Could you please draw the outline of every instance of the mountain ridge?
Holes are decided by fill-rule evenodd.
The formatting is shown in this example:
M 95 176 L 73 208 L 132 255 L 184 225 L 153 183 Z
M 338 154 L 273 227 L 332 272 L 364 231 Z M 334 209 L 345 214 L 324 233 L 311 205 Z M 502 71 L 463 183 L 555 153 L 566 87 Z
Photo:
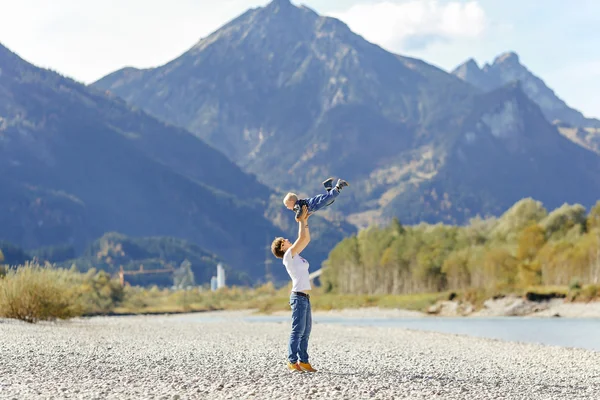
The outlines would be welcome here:
M 347 179 L 352 185 L 313 222 L 313 244 L 305 251 L 313 266 L 349 231 L 346 220 L 359 228 L 399 218 L 404 225 L 424 222 L 461 224 L 476 216 L 499 215 L 521 198 L 533 197 L 554 208 L 566 202 L 592 206 L 600 196 L 599 156 L 572 143 L 558 133 L 562 126 L 549 124 L 543 108 L 527 95 L 527 82 L 512 79 L 486 91 L 421 60 L 387 52 L 352 32 L 346 24 L 282 0 L 243 13 L 198 42 L 185 53 L 159 67 L 140 70 L 127 68 L 114 72 L 87 88 L 35 67 L 17 63 L 0 51 L 0 142 L 0 187 L 11 189 L 0 194 L 0 217 L 0 234 L 32 246 L 67 243 L 75 237 L 80 248 L 110 230 L 133 236 L 176 236 L 195 243 L 257 279 L 263 278 L 268 243 L 275 235 L 296 235 L 292 214 L 281 205 L 282 192 L 294 191 L 303 196 L 323 192 L 322 179 L 331 176 Z M 496 61 L 505 68 L 519 66 L 519 58 L 507 53 Z M 473 59 L 464 66 L 465 73 L 487 78 Z M 272 268 L 280 279 L 288 279 L 282 266 Z
M 600 120 L 586 117 L 579 111 L 568 106 L 553 90 L 548 87 L 544 81 L 530 71 L 526 66 L 522 64 L 519 55 L 515 52 L 509 51 L 497 55 L 491 64 L 486 63 L 481 69 L 473 59 L 468 60 L 454 69 L 451 73 L 485 91 L 491 90 L 515 80 L 520 80 L 523 84 L 523 89 L 528 96 L 539 105 L 550 122 L 559 121 L 573 125 L 589 127 L 600 128 Z
M 391 53 L 353 33 L 344 22 L 291 5 L 284 13 L 275 12 L 279 3 L 273 2 L 266 6 L 249 10 L 198 42 L 194 47 L 165 65 L 144 71 L 143 78 L 132 78 L 118 71 L 94 83 L 98 87 L 111 92 L 163 119 L 183 126 L 219 149 L 246 171 L 256 174 L 261 182 L 278 191 L 292 190 L 312 194 L 321 190 L 318 183 L 328 176 L 339 176 L 352 182 L 352 190 L 344 194 L 327 213 L 344 218 L 359 227 L 400 217 L 403 223 L 418 223 L 422 220 L 461 223 L 478 214 L 497 213 L 538 186 L 533 181 L 550 179 L 542 169 L 525 175 L 510 167 L 514 157 L 521 157 L 516 164 L 530 168 L 522 154 L 541 158 L 549 170 L 555 170 L 554 164 L 567 166 L 569 176 L 585 175 L 587 192 L 575 191 L 586 204 L 591 197 L 600 198 L 595 177 L 585 170 L 599 172 L 595 156 L 569 148 L 569 152 L 584 158 L 585 162 L 572 165 L 560 148 L 555 146 L 557 132 L 528 100 L 518 96 L 527 88 L 519 85 L 491 95 L 458 77 L 419 60 Z M 499 149 L 486 145 L 489 160 L 472 151 L 463 161 L 454 154 L 459 143 L 474 133 L 489 138 L 481 144 L 497 142 Z M 483 174 L 495 175 L 502 162 L 507 173 L 499 176 L 506 184 L 514 183 L 510 194 L 495 189 L 478 177 Z M 553 202 L 570 186 L 570 182 L 558 182 L 550 189 L 538 188 L 541 201 Z M 538 140 L 547 141 L 552 153 L 546 154 L 527 138 L 538 126 L 544 134 Z M 457 197 L 453 201 L 425 203 L 435 187 L 440 196 Z M 440 180 L 444 176 L 471 196 L 482 197 L 475 202 Z M 510 54 L 497 60 L 505 66 L 519 61 Z M 510 137 L 495 137 L 504 129 L 513 130 Z M 489 109 L 476 112 L 481 102 Z M 524 175 L 530 182 L 519 183 Z M 475 71 L 473 60 L 468 67 Z
M 240 265 L 256 279 L 264 275 L 264 239 L 250 236 L 240 229 L 236 219 L 250 225 L 264 237 L 282 233 L 261 215 L 272 191 L 228 161 L 226 157 L 181 128 L 169 126 L 140 111 L 133 110 L 120 99 L 112 99 L 59 74 L 33 66 L 2 46 L 0 50 L 0 111 L 2 118 L 0 133 L 0 182 L 5 190 L 0 195 L 0 203 L 6 211 L 0 215 L 0 233 L 3 239 L 28 248 L 65 244 L 72 244 L 79 250 L 107 231 L 116 230 L 134 236 L 166 235 L 192 240 L 223 257 L 234 267 Z M 231 244 L 237 242 L 240 249 L 236 251 Z

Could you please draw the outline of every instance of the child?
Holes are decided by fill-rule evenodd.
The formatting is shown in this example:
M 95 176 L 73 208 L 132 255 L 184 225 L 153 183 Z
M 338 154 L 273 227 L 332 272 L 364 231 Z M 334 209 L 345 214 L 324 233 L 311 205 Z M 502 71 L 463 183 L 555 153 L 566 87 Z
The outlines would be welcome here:
M 288 193 L 283 200 L 284 205 L 289 209 L 294 211 L 296 222 L 302 211 L 302 206 L 306 205 L 310 214 L 330 205 L 335 201 L 335 199 L 339 194 L 342 188 L 350 185 L 344 180 L 340 179 L 339 178 L 335 187 L 332 186 L 333 178 L 329 178 L 323 182 L 328 194 L 320 194 L 310 198 L 302 199 L 298 199 L 297 195 L 293 193 Z

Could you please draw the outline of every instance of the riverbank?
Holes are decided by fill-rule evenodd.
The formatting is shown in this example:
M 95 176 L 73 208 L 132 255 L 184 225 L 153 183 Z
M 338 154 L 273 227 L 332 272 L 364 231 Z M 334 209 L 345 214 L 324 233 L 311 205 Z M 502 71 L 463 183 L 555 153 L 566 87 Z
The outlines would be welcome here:
M 403 318 L 436 317 L 464 317 L 468 318 L 487 317 L 506 317 L 510 316 L 521 317 L 552 317 L 575 318 L 600 318 L 600 302 L 580 303 L 571 303 L 553 299 L 546 304 L 531 302 L 523 302 L 518 298 L 509 297 L 502 300 L 490 300 L 483 309 L 477 311 L 457 302 L 444 301 L 431 307 L 429 312 L 389 308 L 371 307 L 325 310 L 313 310 L 313 315 L 332 317 L 359 318 Z M 278 316 L 289 316 L 290 311 L 276 311 L 268 314 Z M 253 312 L 264 314 L 258 309 Z M 464 310 L 471 310 L 469 313 Z
M 544 293 L 511 294 L 473 301 L 465 300 L 464 296 L 453 296 L 449 293 L 432 293 L 401 295 L 340 295 L 322 292 L 318 287 L 311 296 L 313 311 L 329 315 L 371 317 L 389 317 L 394 318 L 427 316 L 474 317 L 519 316 L 585 318 L 600 318 L 600 301 L 571 301 L 563 294 L 558 297 L 545 297 Z M 285 315 L 289 310 L 288 300 L 290 295 L 285 290 L 253 296 L 249 294 L 241 299 L 229 299 L 227 294 L 214 294 L 215 299 L 220 295 L 226 300 L 220 300 L 210 303 L 196 304 L 191 301 L 185 305 L 166 306 L 154 308 L 128 308 L 118 307 L 113 315 L 173 314 L 189 312 L 202 312 L 252 309 L 259 313 L 274 315 Z M 454 300 L 447 300 L 452 296 Z M 209 308 L 206 304 L 211 304 Z
M 408 301 L 399 303 L 397 308 L 393 302 L 385 302 L 383 306 L 372 306 L 367 302 L 344 302 L 339 305 L 334 304 L 335 296 L 326 295 L 324 302 L 321 295 L 317 294 L 311 298 L 313 302 L 313 313 L 317 315 L 356 318 L 410 318 L 434 316 L 439 317 L 505 317 L 509 316 L 532 317 L 594 318 L 600 318 L 600 301 L 582 302 L 570 302 L 561 298 L 533 301 L 522 296 L 510 295 L 486 300 L 479 308 L 467 301 L 445 300 L 439 300 L 428 306 L 420 299 L 413 303 Z M 166 307 L 161 310 L 127 310 L 119 309 L 115 312 L 104 316 L 164 315 L 194 313 L 209 313 L 215 311 L 249 311 L 260 314 L 280 316 L 289 314 L 289 307 L 287 303 L 287 297 L 275 297 L 268 300 L 269 307 L 264 307 L 264 302 L 246 302 L 247 309 L 242 304 L 230 305 L 225 310 L 189 307 Z M 434 297 L 428 297 L 426 301 L 433 301 Z M 401 308 L 407 305 L 413 308 Z
M 427 309 L 425 313 L 429 315 L 457 317 L 455 316 L 476 317 L 496 317 L 505 316 L 538 317 L 594 318 L 600 318 L 600 302 L 596 301 L 592 302 L 570 302 L 560 298 L 551 298 L 543 300 L 530 300 L 526 297 L 513 295 L 509 295 L 486 300 L 480 308 L 475 308 L 471 303 L 462 301 L 439 301 Z
M 33 322 L 84 316 L 171 314 L 220 310 L 256 309 L 263 313 L 284 312 L 289 311 L 289 293 L 291 285 L 275 288 L 271 282 L 258 287 L 225 287 L 213 292 L 202 287 L 174 290 L 170 288 L 122 286 L 103 272 L 82 274 L 74 271 L 29 264 L 9 271 L 0 281 L 0 317 L 14 318 Z M 489 289 L 466 289 L 456 292 L 411 293 L 405 294 L 340 294 L 317 285 L 311 293 L 311 306 L 316 311 L 359 309 L 367 310 L 378 308 L 394 315 L 400 314 L 414 316 L 423 314 L 442 316 L 505 316 L 509 315 L 572 316 L 600 317 L 600 287 L 596 285 L 581 286 L 575 283 L 568 287 L 535 286 L 520 288 L 505 288 L 501 291 Z M 32 293 L 22 297 L 21 293 Z M 589 303 L 595 300 L 599 303 Z
M 0 396 L 8 398 L 145 398 L 262 399 L 300 397 L 315 399 L 362 398 L 383 399 L 493 399 L 500 398 L 523 399 L 590 399 L 600 392 L 600 352 L 508 342 L 455 335 L 416 331 L 395 328 L 346 326 L 323 323 L 315 324 L 310 344 L 311 362 L 320 372 L 291 374 L 284 369 L 289 323 L 249 322 L 243 320 L 249 311 L 236 311 L 188 315 L 78 318 L 67 322 L 30 324 L 9 320 L 0 321 L 2 336 L 0 347 L 3 361 L 0 365 Z

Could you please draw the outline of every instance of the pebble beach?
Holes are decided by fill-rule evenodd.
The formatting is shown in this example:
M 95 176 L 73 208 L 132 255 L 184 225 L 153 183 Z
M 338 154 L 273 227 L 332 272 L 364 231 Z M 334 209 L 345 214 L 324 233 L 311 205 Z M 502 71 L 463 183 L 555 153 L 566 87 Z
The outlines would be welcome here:
M 399 328 L 336 325 L 324 323 L 314 323 L 309 347 L 310 361 L 318 373 L 289 373 L 286 368 L 287 341 L 290 323 L 274 322 L 248 322 L 243 319 L 250 312 L 212 312 L 199 314 L 81 318 L 63 322 L 31 324 L 10 320 L 0 320 L 0 399 L 298 399 L 600 399 L 600 352 L 578 349 L 508 342 L 457 335 L 416 331 Z

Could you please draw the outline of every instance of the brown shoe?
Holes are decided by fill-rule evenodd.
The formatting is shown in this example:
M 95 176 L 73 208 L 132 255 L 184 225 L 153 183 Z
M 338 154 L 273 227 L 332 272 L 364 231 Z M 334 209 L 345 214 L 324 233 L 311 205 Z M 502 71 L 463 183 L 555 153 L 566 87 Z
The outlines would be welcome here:
M 299 361 L 298 362 L 296 365 L 300 368 L 300 370 L 307 372 L 317 372 L 317 370 L 313 368 L 310 364 L 311 363 L 303 363 Z
M 297 363 L 295 364 L 292 363 L 288 361 L 287 367 L 290 372 L 301 372 L 303 371 Z

